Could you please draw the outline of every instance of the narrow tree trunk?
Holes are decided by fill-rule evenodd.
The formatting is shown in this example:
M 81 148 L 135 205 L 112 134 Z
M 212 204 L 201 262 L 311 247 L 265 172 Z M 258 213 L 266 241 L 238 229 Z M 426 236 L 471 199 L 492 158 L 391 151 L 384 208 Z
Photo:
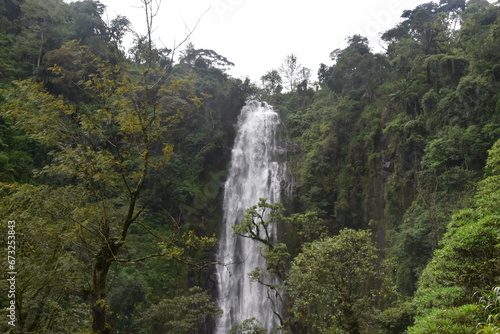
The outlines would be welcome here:
M 430 85 L 432 85 L 431 72 L 431 67 L 429 62 L 426 67 L 427 83 Z
M 111 329 L 107 324 L 106 306 L 107 288 L 107 276 L 111 265 L 114 259 L 114 255 L 118 250 L 119 246 L 114 243 L 106 243 L 101 246 L 101 250 L 96 256 L 95 261 L 95 265 L 93 269 L 91 299 L 92 329 L 94 333 L 103 334 L 107 334 L 111 333 Z
M 41 36 L 41 40 L 40 45 L 39 52 L 37 60 L 37 70 L 40 67 L 43 54 L 44 40 L 44 32 L 42 29 Z
M 359 322 L 353 311 L 350 306 L 346 308 L 344 308 L 344 314 L 346 318 L 346 322 L 347 332 L 350 334 L 360 334 L 359 326 Z

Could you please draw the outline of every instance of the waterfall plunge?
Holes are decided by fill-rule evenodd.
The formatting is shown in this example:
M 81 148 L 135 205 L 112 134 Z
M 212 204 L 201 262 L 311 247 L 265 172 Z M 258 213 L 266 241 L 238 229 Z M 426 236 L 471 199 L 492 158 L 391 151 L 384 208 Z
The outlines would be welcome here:
M 277 317 L 273 312 L 273 304 L 268 297 L 268 288 L 256 282 L 251 282 L 247 274 L 257 267 L 265 269 L 266 265 L 258 247 L 258 242 L 245 238 L 233 235 L 232 225 L 238 225 L 243 217 L 247 208 L 257 204 L 260 198 L 267 198 L 269 203 L 275 203 L 280 201 L 281 186 L 285 173 L 285 163 L 277 160 L 286 152 L 280 145 L 279 131 L 281 126 L 279 115 L 268 104 L 250 100 L 242 110 L 238 120 L 238 131 L 232 152 L 231 163 L 228 178 L 225 184 L 224 201 L 224 215 L 219 242 L 217 261 L 226 265 L 217 265 L 218 295 L 218 305 L 224 312 L 217 322 L 215 334 L 228 334 L 232 326 L 253 317 L 269 330 L 278 325 Z

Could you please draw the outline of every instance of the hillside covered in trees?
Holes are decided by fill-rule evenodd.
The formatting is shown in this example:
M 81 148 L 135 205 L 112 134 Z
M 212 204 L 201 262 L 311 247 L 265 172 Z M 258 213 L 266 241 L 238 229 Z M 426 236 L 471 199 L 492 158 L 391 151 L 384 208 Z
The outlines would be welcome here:
M 121 44 L 130 21 L 121 15 L 107 24 L 103 19 L 104 5 L 93 0 L 65 3 L 61 0 L 0 0 L 0 187 L 1 235 L 5 246 L 4 279 L 0 283 L 3 333 L 210 333 L 221 311 L 215 302 L 214 255 L 222 212 L 222 196 L 239 112 L 248 99 L 267 101 L 278 111 L 286 129 L 288 183 L 283 204 L 261 201 L 251 208 L 234 233 L 252 238 L 260 245 L 268 267 L 251 272 L 256 284 L 264 284 L 269 275 L 279 278 L 280 284 L 268 284 L 268 288 L 287 297 L 279 307 L 283 316 L 277 333 L 424 334 L 499 333 L 500 323 L 500 5 L 483 0 L 440 0 L 404 10 L 400 23 L 381 36 L 386 52 L 374 54 L 365 36 L 347 36 L 348 47 L 331 51 L 331 64 L 320 64 L 316 82 L 294 55 L 287 55 L 282 67 L 264 72 L 259 83 L 234 78 L 226 73 L 232 62 L 212 49 L 198 49 L 188 42 L 173 50 L 157 46 L 154 38 L 155 2 L 139 0 L 145 11 L 147 34 L 136 36 L 129 51 Z M 231 333 L 268 333 L 255 319 L 234 326 Z M 269 223 L 279 226 L 279 241 L 255 235 L 255 227 L 265 229 Z

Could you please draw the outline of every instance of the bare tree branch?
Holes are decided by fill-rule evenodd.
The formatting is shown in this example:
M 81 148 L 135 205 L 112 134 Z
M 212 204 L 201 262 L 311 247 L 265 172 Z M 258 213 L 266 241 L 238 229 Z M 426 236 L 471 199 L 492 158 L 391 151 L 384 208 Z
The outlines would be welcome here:
M 211 10 L 211 6 L 201 14 L 194 26 L 193 29 L 189 29 L 185 23 L 186 30 L 187 28 L 188 33 L 182 41 L 177 45 L 176 45 L 174 40 L 174 45 L 172 50 L 171 59 L 171 60 L 173 64 L 173 59 L 176 51 L 186 42 L 188 41 L 197 28 L 198 26 L 205 14 Z

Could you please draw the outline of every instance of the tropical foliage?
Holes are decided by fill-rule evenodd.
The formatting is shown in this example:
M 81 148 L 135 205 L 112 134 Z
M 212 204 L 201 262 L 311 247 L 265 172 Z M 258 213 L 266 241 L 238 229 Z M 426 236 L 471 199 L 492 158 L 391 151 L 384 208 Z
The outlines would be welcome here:
M 289 181 L 283 204 L 259 200 L 233 231 L 258 243 L 268 265 L 250 273 L 255 284 L 263 284 L 280 297 L 281 325 L 275 333 L 497 333 L 499 325 L 500 236 L 500 5 L 483 0 L 429 2 L 403 12 L 399 23 L 381 36 L 385 49 L 381 54 L 373 51 L 364 36 L 348 36 L 346 48 L 331 49 L 330 64 L 320 64 L 316 83 L 295 54 L 284 55 L 283 66 L 263 73 L 260 84 L 233 78 L 225 70 L 235 64 L 212 49 L 198 49 L 189 42 L 180 49 L 160 47 L 154 44 L 155 1 L 139 0 L 146 10 L 146 35 L 137 35 L 128 51 L 122 41 L 131 24 L 123 15 L 109 22 L 103 19 L 106 7 L 98 1 L 86 0 L 66 3 L 61 0 L 0 0 L 0 207 L 4 221 L 16 221 L 18 270 L 16 285 L 16 328 L 0 323 L 1 331 L 15 333 L 210 333 L 220 311 L 214 303 L 213 258 L 218 224 L 221 218 L 221 195 L 239 111 L 248 97 L 264 99 L 273 104 L 285 124 Z M 263 333 L 267 331 L 254 317 L 232 327 L 231 333 Z M 8 313 L 9 302 L 2 293 L 1 310 Z M 278 226 L 278 238 L 270 237 L 271 224 Z M 6 238 L 8 226 L 2 223 L 0 233 Z M 0 290 L 8 291 L 8 281 L 2 280 Z

